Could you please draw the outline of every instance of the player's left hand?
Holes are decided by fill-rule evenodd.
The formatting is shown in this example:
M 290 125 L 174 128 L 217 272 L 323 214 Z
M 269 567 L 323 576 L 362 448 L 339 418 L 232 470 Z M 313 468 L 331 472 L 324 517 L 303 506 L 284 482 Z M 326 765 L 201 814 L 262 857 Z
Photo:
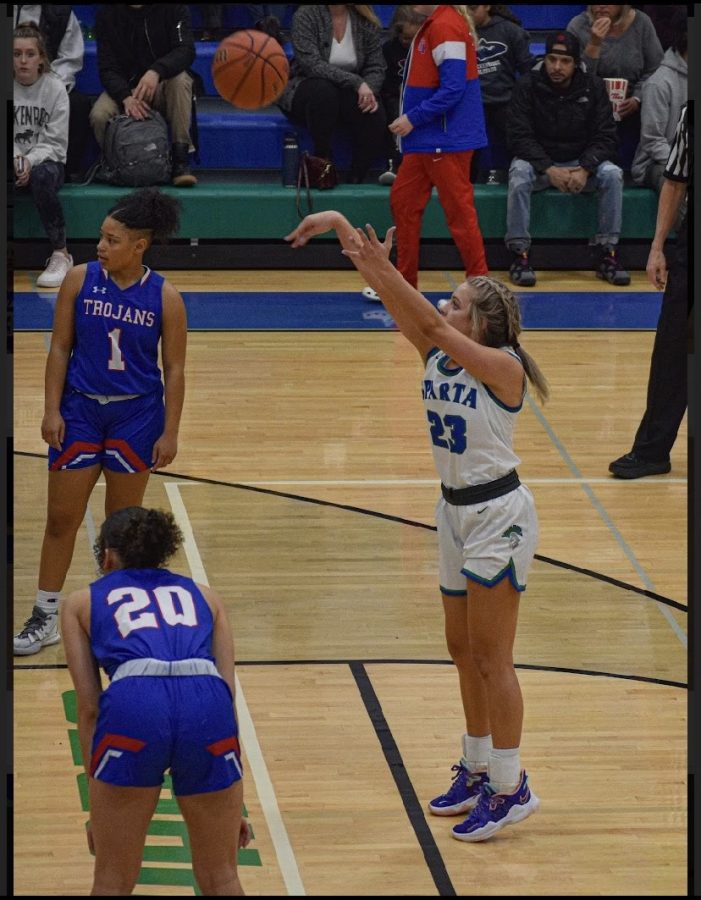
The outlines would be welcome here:
M 151 471 L 155 471 L 168 465 L 172 462 L 177 453 L 177 439 L 169 436 L 164 433 L 159 438 L 154 445 Z
M 395 226 L 390 227 L 387 231 L 383 242 L 379 240 L 373 227 L 368 223 L 364 231 L 360 228 L 355 229 L 354 243 L 356 250 L 342 250 L 343 254 L 362 262 L 370 263 L 388 260 L 392 247 L 394 234 L 396 230 Z

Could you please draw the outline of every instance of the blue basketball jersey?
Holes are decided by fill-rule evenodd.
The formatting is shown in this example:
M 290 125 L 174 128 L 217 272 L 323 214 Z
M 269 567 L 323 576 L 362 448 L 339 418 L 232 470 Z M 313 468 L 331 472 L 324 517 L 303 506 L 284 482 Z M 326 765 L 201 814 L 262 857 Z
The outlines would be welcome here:
M 212 660 L 213 615 L 206 600 L 193 580 L 165 569 L 126 569 L 111 572 L 91 584 L 91 642 L 93 652 L 99 664 L 111 678 L 116 668 L 126 660 L 150 658 L 168 661 L 199 658 Z
M 147 394 L 162 387 L 158 358 L 158 349 L 162 325 L 162 289 L 164 277 L 146 267 L 144 276 L 125 290 L 118 288 L 97 260 L 87 263 L 85 280 L 76 298 L 74 344 L 67 374 L 67 385 L 83 393 L 113 396 Z

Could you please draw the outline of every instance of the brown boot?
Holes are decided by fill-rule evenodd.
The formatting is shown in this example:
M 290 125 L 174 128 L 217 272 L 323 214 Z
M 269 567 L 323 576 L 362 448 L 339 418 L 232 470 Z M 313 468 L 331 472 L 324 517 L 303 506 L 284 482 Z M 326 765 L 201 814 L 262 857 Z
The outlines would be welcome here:
M 172 185 L 180 187 L 191 187 L 197 183 L 197 179 L 191 172 L 188 165 L 189 148 L 187 143 L 173 143 L 171 151 L 172 159 Z

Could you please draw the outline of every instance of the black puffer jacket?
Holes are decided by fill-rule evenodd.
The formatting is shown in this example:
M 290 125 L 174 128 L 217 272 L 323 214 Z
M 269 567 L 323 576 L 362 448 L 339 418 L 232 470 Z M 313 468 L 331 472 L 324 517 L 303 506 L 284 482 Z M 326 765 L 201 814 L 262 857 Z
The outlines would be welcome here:
M 125 4 L 99 5 L 96 17 L 96 40 L 99 75 L 104 89 L 118 105 L 129 95 L 147 69 L 155 70 L 164 81 L 188 70 L 195 58 L 195 48 L 191 28 L 188 6 L 184 4 L 154 3 L 134 9 Z
M 603 80 L 576 68 L 568 90 L 565 94 L 557 93 L 541 65 L 523 78 L 516 85 L 509 108 L 508 129 L 508 144 L 513 155 L 530 163 L 538 173 L 542 173 L 554 163 L 577 159 L 587 171 L 594 172 L 600 163 L 607 160 L 616 162 L 618 154 L 617 128 Z

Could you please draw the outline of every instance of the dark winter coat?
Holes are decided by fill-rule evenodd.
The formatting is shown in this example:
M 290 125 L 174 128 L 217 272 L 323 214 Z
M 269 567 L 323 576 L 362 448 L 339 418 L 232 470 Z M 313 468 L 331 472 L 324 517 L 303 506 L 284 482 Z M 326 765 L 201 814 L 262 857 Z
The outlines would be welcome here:
M 183 4 L 155 3 L 145 5 L 140 9 L 133 9 L 124 4 L 100 5 L 97 12 L 95 27 L 99 75 L 104 89 L 119 106 L 137 84 L 148 68 L 157 72 L 161 80 L 167 80 L 189 69 L 195 58 L 195 48 L 191 28 L 188 6 Z
M 602 161 L 617 161 L 618 141 L 616 124 L 603 80 L 576 68 L 569 87 L 564 94 L 556 91 L 542 64 L 517 82 L 510 105 L 507 131 L 509 147 L 514 156 L 530 163 L 538 173 L 542 173 L 555 162 L 564 162 L 577 159 L 582 167 L 593 173 Z

